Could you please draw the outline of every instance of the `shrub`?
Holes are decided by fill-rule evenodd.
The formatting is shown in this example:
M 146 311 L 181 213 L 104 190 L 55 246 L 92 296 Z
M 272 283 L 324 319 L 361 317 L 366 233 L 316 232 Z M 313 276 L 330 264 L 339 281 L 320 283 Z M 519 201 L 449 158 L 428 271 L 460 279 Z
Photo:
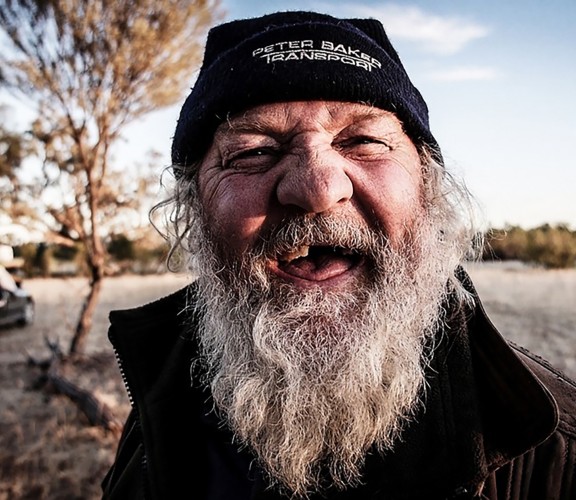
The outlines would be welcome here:
M 576 232 L 570 230 L 567 225 L 561 224 L 554 227 L 546 224 L 541 226 L 527 230 L 514 226 L 510 226 L 504 229 L 490 229 L 486 235 L 486 244 L 483 254 L 484 260 L 517 260 L 542 266 L 548 268 L 576 268 Z

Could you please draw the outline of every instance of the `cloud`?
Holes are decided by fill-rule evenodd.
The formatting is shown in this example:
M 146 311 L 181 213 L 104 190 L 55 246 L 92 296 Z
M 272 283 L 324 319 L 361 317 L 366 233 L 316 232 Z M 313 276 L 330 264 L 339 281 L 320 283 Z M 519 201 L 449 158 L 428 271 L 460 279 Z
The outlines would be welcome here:
M 498 76 L 497 72 L 494 68 L 477 66 L 470 66 L 466 67 L 461 67 L 436 71 L 428 73 L 428 78 L 435 81 L 448 82 L 477 81 L 482 81 L 495 80 Z
M 454 54 L 462 50 L 472 41 L 487 36 L 490 31 L 487 27 L 473 21 L 457 16 L 444 16 L 430 13 L 414 6 L 406 6 L 390 3 L 374 6 L 347 3 L 340 5 L 338 10 L 348 16 L 363 17 L 371 17 L 381 20 L 388 34 L 393 41 L 404 40 L 417 44 L 423 51 L 441 55 L 447 55 Z

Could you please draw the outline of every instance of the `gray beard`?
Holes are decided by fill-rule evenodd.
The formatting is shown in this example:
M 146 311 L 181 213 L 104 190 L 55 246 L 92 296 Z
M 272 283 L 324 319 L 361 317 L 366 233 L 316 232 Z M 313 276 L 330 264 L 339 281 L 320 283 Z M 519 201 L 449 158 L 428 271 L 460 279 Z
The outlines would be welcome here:
M 201 350 L 200 363 L 213 396 L 216 409 L 241 443 L 254 453 L 273 484 L 299 498 L 321 490 L 327 483 L 341 489 L 359 483 L 366 452 L 373 447 L 383 454 L 391 450 L 424 398 L 425 373 L 436 334 L 442 327 L 442 303 L 446 298 L 449 278 L 459 261 L 460 250 L 440 236 L 442 221 L 423 221 L 411 230 L 402 248 L 392 248 L 383 233 L 347 220 L 319 216 L 295 221 L 267 236 L 265 244 L 242 256 L 231 256 L 213 240 L 201 222 L 202 216 L 199 210 L 189 236 L 195 247 L 193 268 L 196 273 L 200 299 L 194 310 L 202 318 L 199 327 Z M 269 276 L 264 267 L 266 256 L 276 250 L 318 241 L 322 244 L 359 247 L 372 263 L 372 271 L 351 290 L 326 292 L 319 288 L 296 289 Z

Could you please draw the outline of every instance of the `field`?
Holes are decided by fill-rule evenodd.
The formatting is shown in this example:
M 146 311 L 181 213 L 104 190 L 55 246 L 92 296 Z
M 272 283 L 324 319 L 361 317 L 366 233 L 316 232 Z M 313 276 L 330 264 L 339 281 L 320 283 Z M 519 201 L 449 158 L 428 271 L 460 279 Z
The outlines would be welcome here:
M 37 318 L 35 324 L 28 327 L 0 330 L 0 500 L 24 499 L 37 500 L 90 500 L 100 498 L 100 482 L 112 461 L 118 435 L 89 425 L 85 416 L 66 398 L 33 389 L 40 373 L 36 367 L 26 365 L 28 356 L 43 360 L 47 355 L 44 337 L 59 341 L 63 348 L 68 349 L 72 329 L 79 310 L 79 301 L 87 289 L 84 279 L 38 279 L 26 281 L 24 285 L 37 299 Z M 570 375 L 576 378 L 576 270 L 547 271 L 516 265 L 496 265 L 483 264 L 468 267 L 488 313 L 507 338 L 524 346 L 545 358 Z M 86 351 L 91 355 L 91 362 L 67 367 L 66 376 L 82 387 L 91 390 L 123 420 L 130 409 L 106 334 L 108 310 L 142 304 L 179 288 L 185 284 L 185 277 L 177 275 L 107 278 Z

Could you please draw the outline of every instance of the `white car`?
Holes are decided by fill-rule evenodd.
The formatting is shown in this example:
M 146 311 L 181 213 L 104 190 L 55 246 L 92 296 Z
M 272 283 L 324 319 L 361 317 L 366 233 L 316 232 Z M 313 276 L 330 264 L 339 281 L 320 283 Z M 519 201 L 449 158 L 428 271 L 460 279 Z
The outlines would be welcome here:
M 22 288 L 20 284 L 16 282 L 11 274 L 2 266 L 0 266 L 0 326 L 16 324 L 23 326 L 30 324 L 34 321 L 35 311 L 35 303 L 33 298 L 29 292 Z

